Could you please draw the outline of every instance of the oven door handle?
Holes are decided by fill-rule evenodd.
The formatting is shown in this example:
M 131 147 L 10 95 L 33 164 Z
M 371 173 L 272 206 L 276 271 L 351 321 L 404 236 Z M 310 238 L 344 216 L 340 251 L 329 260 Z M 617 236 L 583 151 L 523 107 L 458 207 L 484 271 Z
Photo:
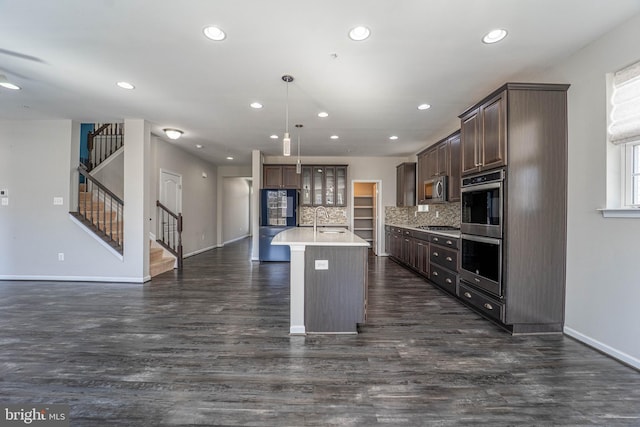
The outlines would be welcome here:
M 464 186 L 461 188 L 461 192 L 482 191 L 482 190 L 495 189 L 499 189 L 502 185 L 502 181 L 498 182 L 493 182 L 475 185 Z
M 499 245 L 501 244 L 501 239 L 492 238 L 488 237 L 465 234 L 462 234 L 460 239 L 474 241 L 484 243 Z

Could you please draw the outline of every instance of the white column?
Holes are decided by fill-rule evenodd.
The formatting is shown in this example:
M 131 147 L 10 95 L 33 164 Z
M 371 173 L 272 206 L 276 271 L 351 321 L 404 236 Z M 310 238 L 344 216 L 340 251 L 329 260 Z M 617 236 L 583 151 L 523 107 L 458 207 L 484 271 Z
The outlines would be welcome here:
M 304 317 L 305 307 L 305 245 L 290 245 L 290 252 L 291 256 L 290 261 L 290 335 L 303 335 L 306 333 L 305 328 L 305 321 Z
M 124 262 L 131 278 L 142 282 L 150 280 L 149 271 L 149 211 L 150 197 L 148 185 L 149 178 L 150 127 L 148 123 L 141 119 L 125 119 L 124 168 Z

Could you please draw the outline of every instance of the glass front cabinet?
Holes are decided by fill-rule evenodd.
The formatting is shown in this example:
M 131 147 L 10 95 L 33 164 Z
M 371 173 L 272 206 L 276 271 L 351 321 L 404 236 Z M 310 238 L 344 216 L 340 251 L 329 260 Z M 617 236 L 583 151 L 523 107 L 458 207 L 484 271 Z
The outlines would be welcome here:
M 302 170 L 301 201 L 301 205 L 306 206 L 317 206 L 340 207 L 346 206 L 347 195 L 346 191 L 347 165 L 303 165 Z

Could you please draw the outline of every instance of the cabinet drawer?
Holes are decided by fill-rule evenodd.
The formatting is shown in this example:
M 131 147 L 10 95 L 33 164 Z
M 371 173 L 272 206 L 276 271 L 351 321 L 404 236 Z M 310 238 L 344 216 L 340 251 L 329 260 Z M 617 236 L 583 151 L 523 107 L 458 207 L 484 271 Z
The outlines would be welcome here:
M 461 281 L 458 286 L 458 297 L 467 303 L 476 308 L 488 316 L 494 319 L 504 323 L 504 304 L 479 292 L 468 286 L 463 282 Z
M 458 241 L 459 239 L 445 236 L 430 234 L 430 242 L 447 247 L 456 248 L 458 248 Z
M 454 273 L 447 270 L 435 264 L 431 263 L 430 266 L 430 280 L 442 288 L 455 295 L 457 294 L 457 290 L 458 276 Z
M 412 236 L 417 239 L 426 241 L 430 241 L 429 240 L 430 235 L 428 233 L 420 231 L 413 230 L 412 232 Z
M 458 271 L 458 251 L 439 246 L 434 245 L 430 245 L 430 262 L 434 263 L 456 272 Z

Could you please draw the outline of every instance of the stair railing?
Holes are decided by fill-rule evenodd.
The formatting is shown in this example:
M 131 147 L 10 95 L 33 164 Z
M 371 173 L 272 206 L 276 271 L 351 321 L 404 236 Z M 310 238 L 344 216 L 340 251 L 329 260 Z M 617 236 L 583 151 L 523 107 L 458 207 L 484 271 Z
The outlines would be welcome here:
M 87 137 L 88 151 L 89 155 L 88 159 L 83 159 L 83 163 L 86 167 L 87 171 L 91 171 L 103 162 L 124 145 L 124 133 L 123 124 L 119 123 L 107 123 L 105 124 L 97 124 L 97 128 L 93 131 L 88 133 Z
M 156 201 L 157 211 L 157 233 L 156 238 L 158 243 L 174 255 L 177 259 L 178 269 L 182 269 L 183 263 L 183 249 L 182 242 L 183 218 L 181 213 L 175 213 L 158 201 Z
M 121 254 L 123 253 L 123 216 L 124 202 L 105 186 L 88 173 L 84 165 L 81 164 L 77 169 L 80 175 L 78 193 L 78 209 L 75 215 L 78 219 Z

